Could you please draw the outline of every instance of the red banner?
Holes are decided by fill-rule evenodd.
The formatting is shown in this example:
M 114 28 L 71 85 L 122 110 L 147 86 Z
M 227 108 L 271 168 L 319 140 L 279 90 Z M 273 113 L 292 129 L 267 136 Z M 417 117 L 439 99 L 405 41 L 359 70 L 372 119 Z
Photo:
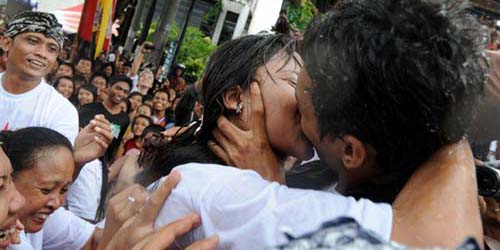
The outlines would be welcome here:
M 79 28 L 79 35 L 81 39 L 91 42 L 93 38 L 93 29 L 95 16 L 98 2 L 98 0 L 85 0 L 83 12 Z

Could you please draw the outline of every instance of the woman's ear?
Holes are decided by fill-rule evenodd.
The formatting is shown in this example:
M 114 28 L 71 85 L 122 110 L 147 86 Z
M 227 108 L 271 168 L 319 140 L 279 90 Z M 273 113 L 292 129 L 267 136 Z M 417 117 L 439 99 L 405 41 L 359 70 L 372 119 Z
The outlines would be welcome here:
M 240 86 L 239 86 L 228 89 L 224 92 L 223 96 L 223 100 L 225 109 L 230 110 L 236 113 L 237 113 L 237 109 L 241 111 L 243 103 L 244 98 L 244 94 Z
M 342 158 L 343 165 L 348 169 L 358 168 L 362 166 L 367 156 L 367 151 L 365 146 L 363 142 L 362 142 L 357 138 L 353 136 L 349 135 L 345 135 L 342 139 L 344 143 Z

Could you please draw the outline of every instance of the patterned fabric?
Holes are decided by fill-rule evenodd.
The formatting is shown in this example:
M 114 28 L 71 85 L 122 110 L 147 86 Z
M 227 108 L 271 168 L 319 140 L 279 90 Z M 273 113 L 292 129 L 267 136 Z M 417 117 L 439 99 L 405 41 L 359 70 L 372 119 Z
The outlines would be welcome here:
M 50 13 L 30 11 L 26 11 L 18 14 L 12 18 L 7 27 L 6 35 L 12 38 L 21 33 L 30 32 L 41 33 L 50 38 L 52 38 L 58 43 L 60 50 L 63 46 L 65 37 L 62 29 L 62 25 L 59 23 L 54 15 Z
M 329 249 L 342 250 L 409 250 L 417 248 L 406 247 L 392 242 L 386 243 L 379 237 L 373 233 L 362 228 L 360 226 L 354 219 L 350 218 L 342 217 L 324 224 L 320 230 L 303 236 L 299 238 L 293 239 L 293 237 L 289 236 L 290 242 L 284 245 L 269 250 L 325 250 Z M 469 238 L 463 245 L 454 249 L 459 250 L 480 250 L 480 249 L 475 240 Z M 434 250 L 444 250 L 444 248 L 427 248 Z

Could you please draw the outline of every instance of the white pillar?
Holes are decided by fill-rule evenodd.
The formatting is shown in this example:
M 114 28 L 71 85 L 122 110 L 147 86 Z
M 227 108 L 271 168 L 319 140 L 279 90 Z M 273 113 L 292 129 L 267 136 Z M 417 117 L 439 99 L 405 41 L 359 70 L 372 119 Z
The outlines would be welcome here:
M 283 0 L 256 0 L 255 7 L 252 13 L 252 20 L 248 29 L 247 34 L 256 34 L 263 30 L 270 31 L 272 26 L 274 25 L 279 16 L 279 14 Z
M 214 32 L 212 36 L 212 42 L 215 46 L 218 42 L 223 28 L 227 12 L 227 9 L 223 8 L 220 14 L 219 15 L 216 26 Z
M 250 11 L 250 8 L 248 4 L 245 4 L 243 8 L 240 11 L 240 13 L 234 30 L 232 38 L 233 39 L 240 37 L 243 33 Z

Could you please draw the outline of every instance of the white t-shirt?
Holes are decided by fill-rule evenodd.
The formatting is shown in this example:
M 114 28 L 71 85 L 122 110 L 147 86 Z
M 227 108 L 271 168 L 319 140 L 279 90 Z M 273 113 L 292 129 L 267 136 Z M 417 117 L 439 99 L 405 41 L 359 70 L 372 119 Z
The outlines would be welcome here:
M 160 213 L 155 222 L 155 227 L 160 227 L 191 213 L 196 212 L 201 216 L 202 225 L 177 241 L 181 248 L 185 247 L 191 243 L 217 233 L 220 240 L 217 250 L 230 249 L 237 250 L 262 249 L 286 243 L 287 239 L 283 232 L 290 233 L 295 236 L 300 236 L 318 229 L 325 222 L 341 216 L 352 217 L 361 224 L 364 228 L 375 232 L 386 240 L 390 239 L 392 227 L 392 210 L 390 205 L 373 203 L 368 200 L 362 199 L 357 201 L 353 198 L 320 191 L 295 189 L 267 181 L 255 172 L 250 170 L 242 170 L 232 167 L 208 164 L 199 164 L 191 163 L 174 168 L 182 174 L 180 181 L 163 206 Z M 159 183 L 151 184 L 150 189 L 155 189 Z
M 129 78 L 132 80 L 132 88 L 131 93 L 135 91 L 138 91 L 137 87 L 138 81 L 139 76 L 137 75 L 135 75 Z
M 69 188 L 66 200 L 67 205 L 69 210 L 79 217 L 89 220 L 95 220 L 96 213 L 98 208 L 101 195 L 102 177 L 102 163 L 98 159 L 88 163 L 83 167 L 74 183 Z
M 95 226 L 78 217 L 63 208 L 59 208 L 52 214 L 49 217 L 40 231 L 36 233 L 27 233 L 21 232 L 21 244 L 17 245 L 10 245 L 7 249 L 12 250 L 79 250 L 86 244 L 93 234 Z
M 63 134 L 73 145 L 79 130 L 78 123 L 78 114 L 76 108 L 65 98 L 43 80 L 33 89 L 25 93 L 19 94 L 11 94 L 4 90 L 2 84 L 4 73 L 0 73 L 0 130 L 8 129 L 9 130 L 14 130 L 22 128 L 36 126 L 49 128 Z

